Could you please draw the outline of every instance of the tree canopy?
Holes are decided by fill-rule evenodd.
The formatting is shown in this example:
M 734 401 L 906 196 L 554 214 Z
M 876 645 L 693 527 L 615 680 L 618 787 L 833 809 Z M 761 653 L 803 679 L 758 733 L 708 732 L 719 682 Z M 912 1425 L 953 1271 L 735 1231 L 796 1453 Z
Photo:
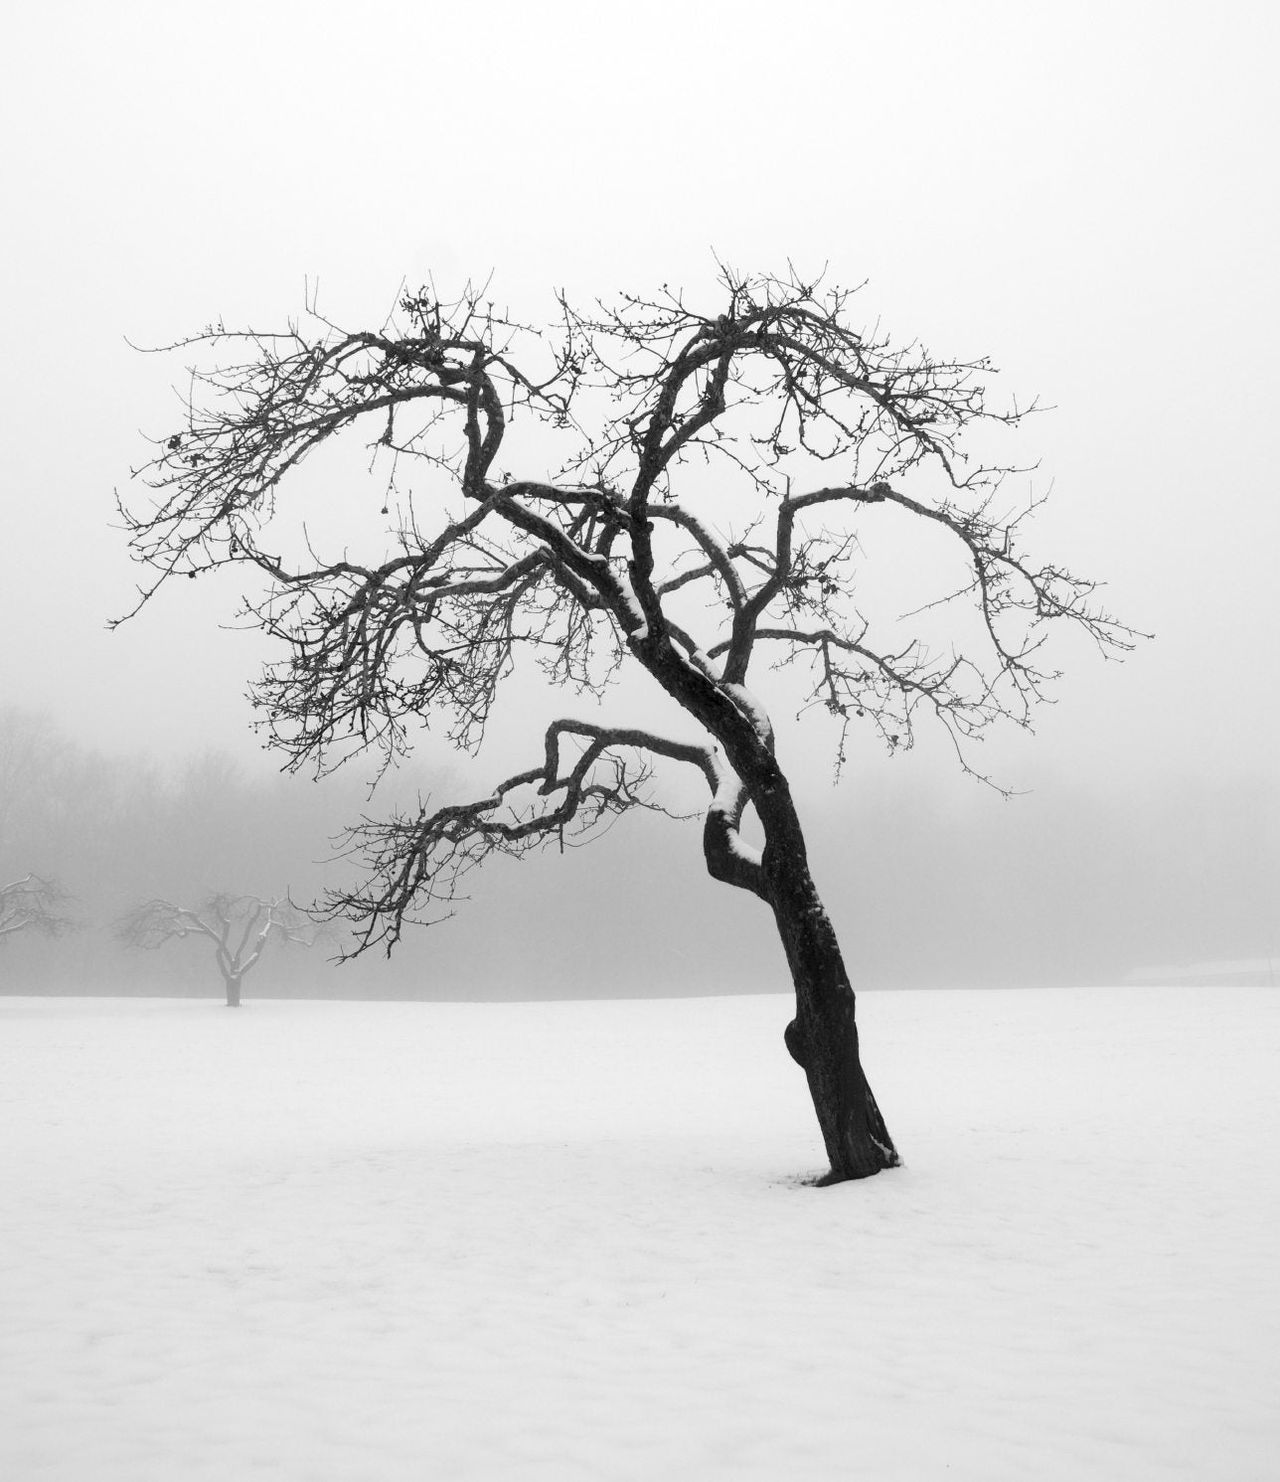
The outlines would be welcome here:
M 1046 625 L 1066 618 L 1110 653 L 1129 647 L 1133 635 L 1095 603 L 1095 584 L 1021 552 L 1020 529 L 1039 500 L 1004 493 L 1008 466 L 972 460 L 966 441 L 980 424 L 1017 424 L 1031 408 L 990 406 L 987 360 L 945 360 L 856 326 L 854 293 L 798 278 L 723 273 L 720 311 L 700 314 L 672 289 L 579 311 L 561 295 L 559 323 L 539 332 L 498 311 L 482 288 L 446 305 L 428 291 L 403 295 L 396 316 L 377 331 L 345 332 L 313 313 L 279 333 L 234 334 L 216 325 L 183 345 L 215 359 L 194 364 L 183 429 L 165 438 L 142 475 L 158 495 L 151 508 L 125 511 L 135 550 L 164 579 L 241 561 L 269 579 L 251 612 L 288 650 L 256 688 L 271 738 L 295 762 L 330 764 L 353 747 L 401 752 L 418 722 L 440 725 L 460 748 L 478 747 L 500 687 L 524 651 L 555 685 L 597 698 L 628 659 L 637 660 L 724 745 L 720 717 L 747 717 L 759 747 L 769 748 L 772 727 L 744 688 L 762 662 L 807 668 L 810 701 L 840 721 L 869 724 L 893 751 L 911 746 L 922 712 L 941 722 L 968 768 L 966 744 L 997 719 L 1025 725 L 1056 673 L 1042 655 Z M 742 805 L 711 751 L 657 737 L 646 728 L 611 729 L 574 716 L 549 729 L 540 763 L 473 803 L 359 832 L 372 851 L 377 887 L 350 898 L 377 938 L 394 940 L 411 905 L 452 894 L 458 875 L 491 850 L 523 849 L 645 802 L 646 769 L 636 750 L 679 756 L 704 770 L 732 837 Z M 312 454 L 359 424 L 366 431 L 387 523 L 368 554 L 313 550 L 273 514 L 281 484 Z M 874 518 L 913 521 L 923 539 L 942 535 L 955 553 L 945 584 L 906 619 L 874 620 L 857 603 L 866 525 Z M 521 423 L 555 436 L 556 470 L 531 478 L 519 455 L 547 458 L 552 442 L 520 437 Z

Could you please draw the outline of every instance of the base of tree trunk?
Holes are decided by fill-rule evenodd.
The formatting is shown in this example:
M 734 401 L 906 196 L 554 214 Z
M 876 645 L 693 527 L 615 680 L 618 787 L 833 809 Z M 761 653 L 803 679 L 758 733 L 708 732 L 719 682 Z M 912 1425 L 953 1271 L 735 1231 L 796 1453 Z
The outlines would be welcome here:
M 790 1055 L 805 1072 L 831 1166 L 829 1172 L 811 1182 L 818 1187 L 867 1178 L 902 1164 L 860 1063 L 857 1034 L 852 1011 L 852 993 L 848 993 L 826 1024 L 813 1019 L 806 1035 L 794 1019 L 787 1027 L 784 1038 Z
M 845 1182 L 871 1177 L 890 1168 L 901 1166 L 901 1160 L 896 1158 L 893 1162 L 867 1168 L 861 1171 L 839 1172 L 831 1170 L 822 1175 L 806 1181 L 809 1187 L 822 1188 Z

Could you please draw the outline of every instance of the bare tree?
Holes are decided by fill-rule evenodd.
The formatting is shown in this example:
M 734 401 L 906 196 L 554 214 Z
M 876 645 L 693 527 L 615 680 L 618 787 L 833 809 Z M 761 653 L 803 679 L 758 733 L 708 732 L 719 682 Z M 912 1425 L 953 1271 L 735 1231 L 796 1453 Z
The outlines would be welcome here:
M 270 737 L 295 765 L 329 766 L 370 747 L 397 761 L 417 723 L 441 722 L 456 747 L 476 750 L 502 683 L 526 654 L 553 685 L 595 701 L 627 665 L 682 710 L 690 735 L 565 716 L 547 726 L 532 764 L 473 800 L 358 824 L 349 841 L 367 865 L 362 883 L 328 903 L 360 924 L 356 950 L 397 942 L 405 922 L 439 917 L 469 870 L 495 853 L 516 854 L 592 830 L 649 801 L 650 772 L 669 761 L 695 768 L 708 789 L 701 840 L 710 875 L 758 897 L 773 913 L 797 996 L 785 1044 L 806 1074 L 835 1182 L 892 1168 L 899 1159 L 861 1066 L 851 981 L 807 864 L 805 841 L 767 710 L 749 683 L 763 664 L 808 675 L 807 704 L 834 717 L 840 761 L 848 726 L 863 721 L 894 752 L 912 745 L 918 717 L 936 719 L 969 769 L 967 743 L 999 719 L 1025 726 L 1052 675 L 1040 658 L 1045 626 L 1062 620 L 1114 654 L 1134 636 L 1094 605 L 1092 584 L 1021 554 L 1016 534 L 1024 516 L 1001 505 L 1005 467 L 969 460 L 968 439 L 1020 421 L 1023 411 L 987 407 L 985 361 L 946 361 L 855 326 L 851 293 L 791 276 L 746 276 L 722 269 L 720 304 L 703 314 L 670 289 L 578 311 L 561 294 L 555 327 L 539 334 L 497 310 L 481 288 L 448 305 L 426 291 L 406 295 L 380 330 L 346 333 L 316 312 L 278 333 L 232 334 L 215 325 L 182 345 L 196 357 L 182 424 L 141 472 L 153 498 L 124 514 L 136 555 L 157 570 L 139 605 L 165 580 L 242 561 L 267 579 L 247 612 L 287 649 L 254 692 Z M 384 491 L 376 533 L 354 508 L 333 552 L 278 497 L 308 457 L 325 447 L 340 478 L 351 468 L 340 450 L 362 431 Z M 855 587 L 876 564 L 866 555 L 895 524 L 894 539 L 915 539 L 896 569 L 940 578 L 902 609 L 877 612 Z M 751 848 L 740 832 L 747 809 L 757 814 L 764 848 Z M 369 551 L 347 554 L 358 533 Z
M 119 937 L 129 945 L 150 950 L 190 936 L 203 936 L 214 943 L 216 962 L 225 986 L 227 1007 L 240 1007 L 243 978 L 257 965 L 272 938 L 307 946 L 315 944 L 318 926 L 287 897 L 265 900 L 257 896 L 217 893 L 196 910 L 164 899 L 151 899 L 138 907 L 119 922 Z
M 67 901 L 67 895 L 56 881 L 31 873 L 0 887 L 0 941 L 24 931 L 34 931 L 57 937 L 74 925 L 63 909 Z

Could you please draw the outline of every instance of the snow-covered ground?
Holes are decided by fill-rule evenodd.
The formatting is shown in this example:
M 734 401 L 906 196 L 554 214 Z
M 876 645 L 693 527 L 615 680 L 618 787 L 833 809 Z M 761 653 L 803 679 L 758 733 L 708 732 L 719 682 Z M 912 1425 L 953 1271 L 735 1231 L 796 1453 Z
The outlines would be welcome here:
M 783 998 L 463 1005 L 251 1002 L 235 1013 L 212 1001 L 0 998 L 0 1476 L 123 1482 L 519 1479 L 1036 1479 L 1269 1479 L 1280 1475 L 1280 994 L 1264 989 L 864 993 L 859 1001 L 868 1070 L 908 1166 L 865 1183 L 818 1190 L 799 1181 L 824 1166 L 804 1087 L 780 1040 L 789 1009 Z

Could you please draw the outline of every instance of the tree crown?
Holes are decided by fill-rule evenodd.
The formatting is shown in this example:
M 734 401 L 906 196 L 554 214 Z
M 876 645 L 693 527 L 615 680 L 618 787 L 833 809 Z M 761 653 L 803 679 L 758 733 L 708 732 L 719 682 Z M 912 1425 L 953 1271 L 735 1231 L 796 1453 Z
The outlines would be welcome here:
M 476 802 L 358 827 L 351 842 L 369 855 L 374 884 L 335 903 L 368 921 L 364 940 L 394 940 L 415 900 L 452 898 L 458 877 L 493 850 L 519 851 L 646 802 L 647 756 L 662 755 L 698 766 L 714 794 L 707 835 L 717 834 L 724 877 L 759 890 L 758 865 L 736 828 L 774 766 L 772 724 L 748 685 L 758 661 L 808 670 L 807 701 L 847 726 L 864 720 L 895 750 L 911 746 L 920 714 L 937 718 L 969 769 L 966 743 L 1000 718 L 1025 726 L 1055 673 L 1041 657 L 1047 624 L 1066 621 L 1114 655 L 1136 636 L 1095 604 L 1095 584 L 1022 555 L 1019 530 L 1036 501 L 1010 512 L 1001 490 L 1011 468 L 972 457 L 982 426 L 1016 425 L 1030 409 L 987 404 L 988 361 L 946 361 L 853 324 L 853 294 L 790 274 L 746 276 L 724 269 L 716 313 L 699 313 L 672 289 L 579 311 L 561 294 L 558 323 L 541 333 L 498 311 L 481 287 L 448 304 L 427 291 L 403 295 L 397 314 L 377 331 L 345 332 L 316 313 L 276 334 L 232 334 L 218 324 L 183 344 L 197 355 L 181 429 L 160 441 L 142 476 L 155 495 L 147 510 L 123 510 L 135 553 L 164 580 L 246 562 L 267 579 L 249 614 L 286 647 L 254 691 L 271 739 L 295 766 L 381 746 L 389 762 L 405 749 L 410 724 L 440 718 L 457 747 L 478 748 L 500 687 L 526 653 L 555 685 L 598 698 L 625 662 L 634 661 L 691 715 L 706 735 L 695 743 L 565 718 L 546 731 L 541 761 Z M 362 560 L 320 546 L 277 512 L 277 494 L 308 457 L 362 429 L 384 483 L 383 528 Z M 905 614 L 882 618 L 861 608 L 868 531 L 891 519 L 918 533 L 933 565 L 939 543 L 954 557 L 940 584 Z

